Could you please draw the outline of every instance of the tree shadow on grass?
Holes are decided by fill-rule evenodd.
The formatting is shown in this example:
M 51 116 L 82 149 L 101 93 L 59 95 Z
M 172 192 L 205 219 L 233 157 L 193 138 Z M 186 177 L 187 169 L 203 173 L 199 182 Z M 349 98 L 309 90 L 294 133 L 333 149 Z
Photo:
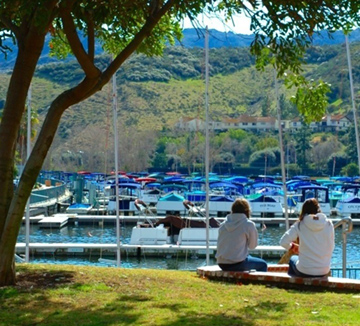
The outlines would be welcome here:
M 76 307 L 72 306 L 70 300 L 65 304 L 60 301 L 57 305 L 50 296 L 46 295 L 46 290 L 37 289 L 38 295 L 31 295 L 31 300 L 25 300 L 24 305 L 16 304 L 16 309 L 11 311 L 8 319 L 0 318 L 1 325 L 64 325 L 70 326 L 81 325 L 97 326 L 106 325 L 155 325 L 178 326 L 231 326 L 251 326 L 256 325 L 258 320 L 277 319 L 273 315 L 273 311 L 282 312 L 287 305 L 269 301 L 258 302 L 254 305 L 243 306 L 238 309 L 226 310 L 215 307 L 213 314 L 192 308 L 191 303 L 159 303 L 150 293 L 125 295 L 119 293 L 115 299 L 100 305 L 86 302 L 82 306 L 77 303 Z M 12 300 L 20 300 L 30 294 L 20 293 L 18 297 Z M 139 310 L 138 305 L 149 302 L 144 310 Z M 97 295 L 94 293 L 84 297 L 84 301 L 88 297 Z M 154 310 L 149 315 L 149 304 Z M 76 283 L 69 288 L 77 289 Z M 69 285 L 63 284 L 64 290 Z M 170 316 L 168 321 L 165 316 Z M 1 318 L 5 315 L 0 313 Z
M 286 304 L 269 301 L 258 301 L 254 304 L 240 305 L 238 309 L 227 310 L 226 307 L 214 307 L 213 313 L 204 312 L 199 309 L 194 309 L 191 302 L 165 302 L 156 300 L 151 293 L 144 292 L 129 294 L 121 293 L 121 287 L 115 292 L 115 299 L 107 301 L 102 304 L 92 303 L 97 294 L 103 298 L 107 293 L 94 291 L 86 295 L 87 290 L 95 289 L 88 284 L 81 284 L 74 281 L 74 272 L 59 270 L 57 271 L 31 271 L 23 274 L 19 273 L 17 280 L 17 286 L 0 289 L 0 298 L 5 309 L 0 314 L 0 325 L 65 325 L 69 326 L 82 325 L 95 326 L 108 325 L 155 325 L 178 326 L 228 326 L 233 325 L 252 326 L 257 324 L 259 320 L 277 320 L 274 310 L 283 316 Z M 83 291 L 84 296 L 76 296 L 77 300 L 82 297 L 84 298 L 83 305 L 78 302 L 72 304 L 71 291 Z M 53 297 L 48 288 L 62 290 L 67 297 L 63 300 L 59 297 Z M 138 304 L 145 304 L 143 310 L 139 309 Z M 108 286 L 102 283 L 98 286 Z M 114 295 L 112 291 L 109 295 Z

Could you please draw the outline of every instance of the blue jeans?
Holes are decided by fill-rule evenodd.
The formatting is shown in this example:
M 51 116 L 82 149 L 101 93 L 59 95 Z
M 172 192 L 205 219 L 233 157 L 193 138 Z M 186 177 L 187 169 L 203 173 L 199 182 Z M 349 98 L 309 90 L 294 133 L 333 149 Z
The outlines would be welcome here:
M 288 273 L 290 276 L 305 277 L 303 278 L 310 277 L 322 277 L 326 275 L 313 275 L 305 274 L 299 271 L 296 266 L 296 263 L 298 260 L 299 259 L 297 255 L 295 255 L 290 258 L 289 265 Z
M 260 258 L 249 256 L 243 261 L 238 263 L 230 264 L 218 264 L 221 269 L 225 271 L 249 271 L 254 269 L 254 270 L 266 272 L 267 270 L 267 265 L 266 261 Z

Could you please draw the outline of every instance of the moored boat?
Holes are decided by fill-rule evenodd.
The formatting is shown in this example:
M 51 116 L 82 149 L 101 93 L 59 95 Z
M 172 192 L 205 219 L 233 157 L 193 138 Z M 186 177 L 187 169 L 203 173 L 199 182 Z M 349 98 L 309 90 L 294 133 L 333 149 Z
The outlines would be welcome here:
M 343 195 L 341 199 L 338 200 L 336 205 L 336 209 L 339 215 L 344 216 L 349 215 L 352 217 L 356 217 L 360 215 L 360 185 L 358 184 L 345 184 L 342 188 Z
M 312 198 L 316 198 L 319 203 L 322 212 L 328 216 L 330 216 L 331 212 L 330 202 L 329 197 L 329 191 L 328 187 L 321 186 L 315 185 L 308 185 L 304 186 L 301 186 L 296 189 L 297 201 L 295 209 L 295 214 L 300 214 L 302 206 L 306 199 Z

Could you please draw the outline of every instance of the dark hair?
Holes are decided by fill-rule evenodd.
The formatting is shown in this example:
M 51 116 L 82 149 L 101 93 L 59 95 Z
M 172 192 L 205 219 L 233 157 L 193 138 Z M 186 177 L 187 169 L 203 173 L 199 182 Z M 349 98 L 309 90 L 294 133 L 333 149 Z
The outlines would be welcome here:
M 250 209 L 250 205 L 248 201 L 244 198 L 237 198 L 232 205 L 231 210 L 232 213 L 241 213 L 245 214 L 249 219 L 251 210 Z
M 304 202 L 300 213 L 299 218 L 300 221 L 303 220 L 304 216 L 310 214 L 314 214 L 314 215 L 320 212 L 321 212 L 320 206 L 316 198 L 309 198 Z

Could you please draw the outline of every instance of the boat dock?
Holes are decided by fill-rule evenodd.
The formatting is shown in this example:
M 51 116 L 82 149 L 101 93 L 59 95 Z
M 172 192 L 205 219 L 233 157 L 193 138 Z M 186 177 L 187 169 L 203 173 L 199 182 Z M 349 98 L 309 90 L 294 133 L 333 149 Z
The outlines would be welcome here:
M 70 256 L 77 255 L 81 256 L 94 255 L 100 255 L 115 256 L 118 249 L 117 243 L 29 243 L 29 248 L 32 255 L 47 254 L 61 256 Z M 144 255 L 151 256 L 168 256 L 173 254 L 177 256 L 183 256 L 191 254 L 199 256 L 206 256 L 207 246 L 195 246 L 170 244 L 154 245 L 140 245 L 120 244 L 119 247 L 122 255 L 131 256 L 138 256 L 140 257 Z M 286 250 L 280 246 L 257 246 L 254 250 L 250 250 L 250 254 L 258 255 L 264 257 L 273 257 L 280 258 Z M 25 243 L 16 243 L 16 254 L 24 254 L 26 245 Z M 214 255 L 217 246 L 209 246 L 209 254 Z
M 61 228 L 67 224 L 69 219 L 69 217 L 65 214 L 56 214 L 56 215 L 48 217 L 45 217 L 41 219 L 37 222 L 39 224 L 40 228 L 55 228 L 53 227 Z
M 73 225 L 92 225 L 96 224 L 100 226 L 107 224 L 115 224 L 117 216 L 113 215 L 87 215 L 67 214 L 64 213 L 60 214 L 55 214 L 49 217 L 45 217 L 44 215 L 34 216 L 30 217 L 30 224 L 39 224 L 40 227 L 45 228 L 62 228 L 68 224 Z M 120 215 L 119 218 L 120 223 L 136 224 L 137 222 L 154 221 L 166 217 L 164 216 L 149 216 L 135 215 L 137 216 Z M 256 217 L 250 219 L 258 225 L 266 224 L 268 226 L 277 226 L 285 224 L 285 217 L 279 217 L 273 218 L 267 217 Z M 288 220 L 290 225 L 296 222 L 299 219 L 291 216 Z M 360 226 L 360 219 L 352 219 L 353 226 Z M 336 218 L 331 218 L 334 224 L 342 219 L 338 217 Z M 205 220 L 201 217 L 192 217 L 193 220 Z M 224 218 L 220 217 L 216 218 L 219 222 L 223 222 Z M 25 222 L 25 218 L 23 218 L 23 223 Z

